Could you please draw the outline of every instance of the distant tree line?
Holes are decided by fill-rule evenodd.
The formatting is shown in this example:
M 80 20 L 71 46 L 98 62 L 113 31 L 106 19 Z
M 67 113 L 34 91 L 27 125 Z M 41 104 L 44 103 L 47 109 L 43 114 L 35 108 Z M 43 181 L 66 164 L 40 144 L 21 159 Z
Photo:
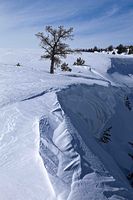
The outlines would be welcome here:
M 99 48 L 96 46 L 93 48 L 89 48 L 85 49 L 85 48 L 82 49 L 78 48 L 80 49 L 75 49 L 75 52 L 93 52 L 91 53 L 96 52 L 108 52 L 106 53 L 112 52 L 112 54 L 116 54 L 114 53 L 120 54 L 125 53 L 131 55 L 129 54 L 133 54 L 133 45 L 123 45 L 121 44 L 115 47 L 112 45 L 108 46 L 110 47 L 104 48 Z
M 67 43 L 66 44 L 66 40 L 70 39 L 71 41 L 73 38 L 73 28 L 71 27 L 67 29 L 62 26 L 56 27 L 58 28 L 54 28 L 51 26 L 46 26 L 44 32 L 39 32 L 35 35 L 39 38 L 41 47 L 44 51 L 43 56 L 42 54 L 41 58 L 50 60 L 50 73 L 53 74 L 55 69 L 55 65 L 56 66 L 62 65 L 61 66 L 62 71 L 71 71 L 71 69 L 69 68 L 67 63 L 62 63 L 61 58 L 66 58 L 68 54 L 74 53 L 85 52 L 107 52 L 109 55 L 109 52 L 113 54 L 119 54 L 123 53 L 128 54 L 133 54 L 133 47 L 132 45 L 128 46 L 125 46 L 121 44 L 116 47 L 113 47 L 113 45 L 108 46 L 110 47 L 104 48 L 98 48 L 96 45 L 94 48 L 84 49 L 74 49 L 76 50 L 71 49 Z M 83 65 L 86 63 L 85 62 L 80 56 L 74 64 L 75 65 Z M 19 62 L 17 65 L 17 66 L 21 66 Z

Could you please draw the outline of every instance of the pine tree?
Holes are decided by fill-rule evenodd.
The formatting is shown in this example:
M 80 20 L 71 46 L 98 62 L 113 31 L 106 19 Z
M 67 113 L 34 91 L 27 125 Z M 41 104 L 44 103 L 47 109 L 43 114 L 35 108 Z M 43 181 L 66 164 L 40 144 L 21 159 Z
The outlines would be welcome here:
M 133 174 L 132 169 L 129 174 L 128 173 L 127 178 L 130 182 L 132 187 L 133 187 Z M 129 153 L 128 154 L 133 161 L 133 154 Z M 128 142 L 131 146 L 133 149 L 133 142 Z
M 17 63 L 16 66 L 19 67 L 21 66 L 20 63 Z
M 69 66 L 68 68 L 68 64 L 64 62 L 61 66 L 62 71 L 67 71 L 71 72 L 72 70 Z
M 73 65 L 84 65 L 85 64 L 85 60 L 84 60 L 80 57 L 78 58 L 77 59 L 76 63 L 75 61 Z
M 127 52 L 127 48 L 121 44 L 115 48 L 119 51 L 117 51 L 118 54 L 125 53 Z
M 104 130 L 103 134 L 101 138 L 101 140 L 103 143 L 107 143 L 112 140 L 110 139 L 111 135 L 110 132 L 112 128 L 112 126 L 110 126 L 110 127 L 105 130 Z
M 128 109 L 130 112 L 132 109 L 131 103 L 128 96 L 126 96 L 125 99 L 125 105 Z

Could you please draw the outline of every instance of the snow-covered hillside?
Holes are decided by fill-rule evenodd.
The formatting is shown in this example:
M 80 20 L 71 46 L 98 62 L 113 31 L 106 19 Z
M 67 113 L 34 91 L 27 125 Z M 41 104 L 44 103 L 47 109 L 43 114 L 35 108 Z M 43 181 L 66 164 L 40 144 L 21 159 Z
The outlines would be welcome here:
M 94 53 L 85 53 L 81 55 L 72 55 L 68 57 L 66 61 L 72 69 L 72 72 L 62 72 L 59 68 L 54 75 L 49 74 L 49 62 L 40 60 L 41 51 L 37 50 L 20 50 L 0 49 L 0 200 L 90 200 L 133 200 L 133 190 L 131 186 L 131 181 L 127 180 L 127 175 L 133 172 L 133 160 L 130 155 L 133 155 L 133 147 L 127 142 L 133 142 L 133 58 L 130 56 L 116 56 Z M 86 66 L 73 66 L 74 61 L 80 56 L 86 61 Z M 104 143 L 102 139 L 109 128 L 109 143 Z M 19 62 L 22 66 L 18 67 L 15 65 Z

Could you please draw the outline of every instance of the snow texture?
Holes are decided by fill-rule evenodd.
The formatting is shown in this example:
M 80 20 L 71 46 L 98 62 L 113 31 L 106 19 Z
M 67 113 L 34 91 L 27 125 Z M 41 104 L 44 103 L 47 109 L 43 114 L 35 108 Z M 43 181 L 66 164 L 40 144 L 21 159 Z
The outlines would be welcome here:
M 133 191 L 127 176 L 132 171 L 133 165 L 133 161 L 128 153 L 132 154 L 133 150 L 128 141 L 133 142 L 133 76 L 133 58 L 130 56 L 115 56 L 95 53 L 85 53 L 80 56 L 85 60 L 85 66 L 72 66 L 79 55 L 73 55 L 69 56 L 67 61 L 73 72 L 63 72 L 58 68 L 54 75 L 49 74 L 49 63 L 45 61 L 40 60 L 41 51 L 28 49 L 22 50 L 0 49 L 0 200 L 7 200 L 86 200 L 133 200 Z M 104 133 L 110 126 L 110 141 L 104 144 L 101 139 Z M 19 62 L 21 66 L 15 66 Z

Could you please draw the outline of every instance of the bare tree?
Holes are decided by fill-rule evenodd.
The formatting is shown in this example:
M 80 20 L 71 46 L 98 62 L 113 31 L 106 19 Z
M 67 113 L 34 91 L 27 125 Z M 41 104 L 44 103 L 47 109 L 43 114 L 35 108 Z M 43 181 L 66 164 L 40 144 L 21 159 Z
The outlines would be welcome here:
M 50 68 L 50 73 L 53 74 L 54 72 L 54 68 L 55 64 L 60 64 L 61 60 L 60 59 L 61 57 L 66 58 L 67 54 L 71 53 L 73 51 L 68 47 L 70 46 L 62 41 L 64 41 L 68 39 L 72 39 L 73 38 L 72 31 L 73 33 L 73 28 L 66 29 L 62 26 L 60 26 L 56 29 L 55 29 L 51 26 L 46 26 L 45 30 L 45 34 L 42 32 L 37 33 L 36 35 L 41 41 L 40 46 L 45 50 L 45 54 L 41 56 L 41 58 L 48 59 L 50 59 L 51 63 Z

